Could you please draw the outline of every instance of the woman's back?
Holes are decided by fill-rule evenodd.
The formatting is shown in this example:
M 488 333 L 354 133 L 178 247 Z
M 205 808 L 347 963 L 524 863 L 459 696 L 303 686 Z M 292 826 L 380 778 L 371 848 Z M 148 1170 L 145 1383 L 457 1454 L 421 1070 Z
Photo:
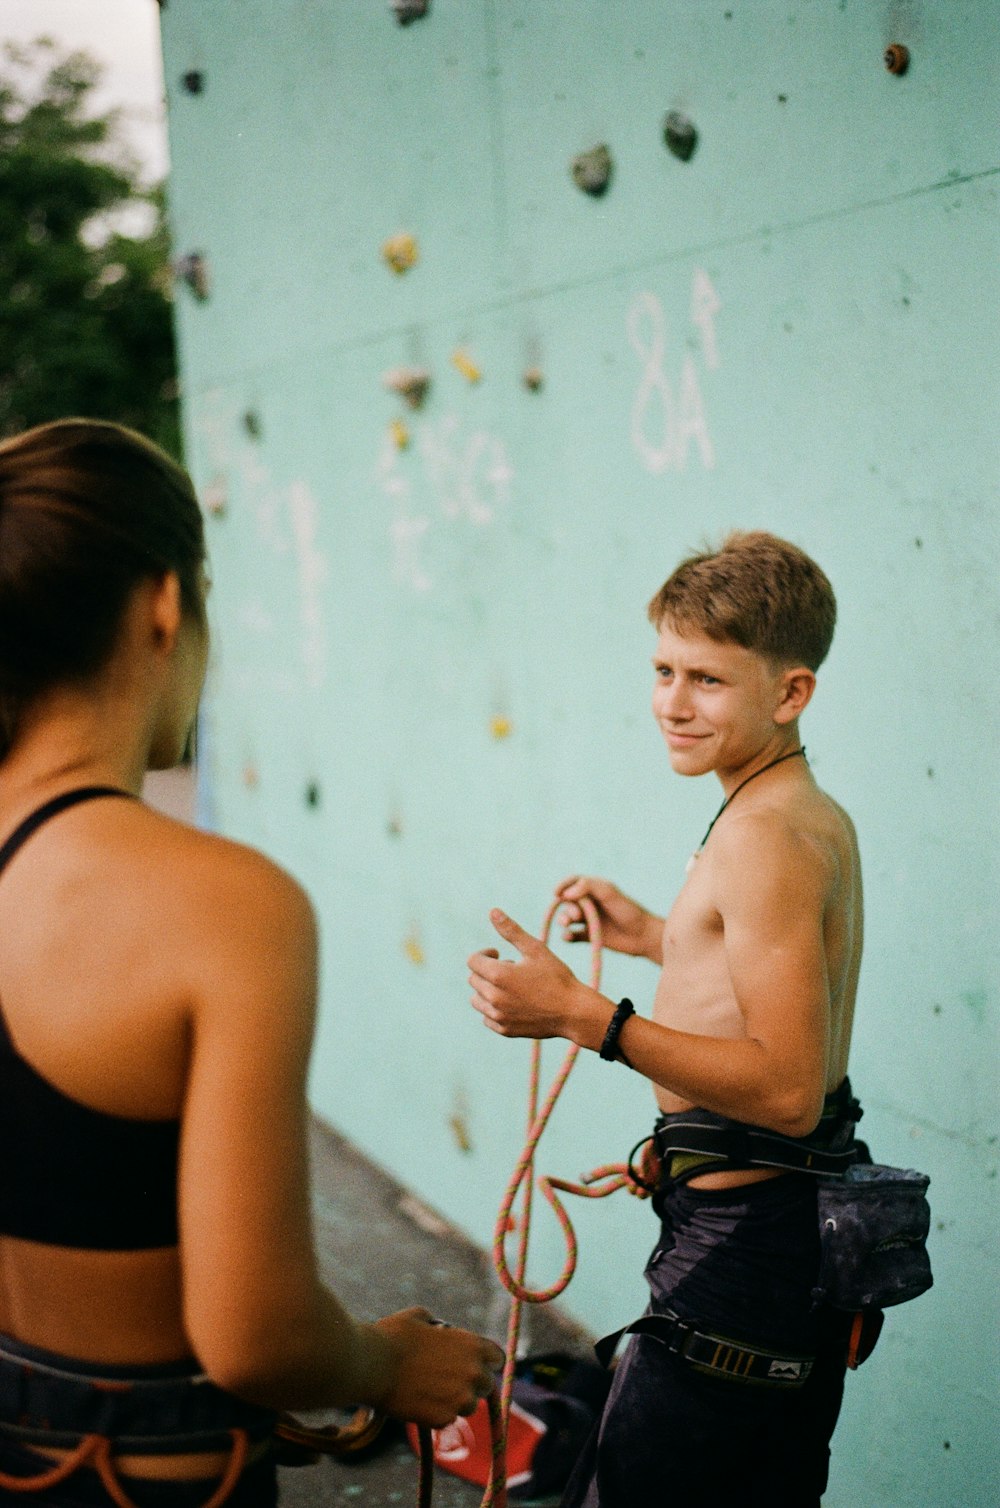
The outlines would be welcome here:
M 311 906 L 298 884 L 260 854 L 163 816 L 137 800 L 147 771 L 177 764 L 192 730 L 209 655 L 201 517 L 188 477 L 147 441 L 118 427 L 73 419 L 0 443 L 0 844 L 48 803 L 83 787 L 111 787 L 115 793 L 50 808 L 0 871 L 0 1378 L 0 1491 L 19 1475 L 3 1464 L 26 1445 L 66 1473 L 77 1468 L 66 1438 L 88 1440 L 93 1417 L 111 1418 L 102 1450 L 141 1476 L 199 1478 L 224 1470 L 230 1437 L 254 1448 L 231 1457 L 233 1472 L 266 1455 L 274 1410 L 366 1401 L 425 1424 L 443 1424 L 487 1394 L 503 1353 L 467 1331 L 436 1329 L 422 1310 L 357 1324 L 319 1279 L 310 1215 L 305 1085 L 316 1010 L 317 937 Z M 163 1404 L 137 1431 L 129 1400 L 134 1392 Z M 17 1400 L 28 1376 L 32 1397 Z
M 0 875 L 0 1009 L 10 1046 L 0 1058 L 0 1078 L 10 1114 L 35 1123 L 21 1125 L 16 1161 L 21 1204 L 12 1233 L 0 1210 L 0 1327 L 31 1343 L 90 1359 L 124 1363 L 172 1360 L 190 1353 L 181 1310 L 176 1210 L 177 1143 L 191 1043 L 193 972 L 189 964 L 207 917 L 217 915 L 218 889 L 212 878 L 223 849 L 231 871 L 240 851 L 159 815 L 136 801 L 102 797 L 56 813 L 27 839 Z M 12 831 L 9 799 L 0 808 L 0 834 Z M 17 1074 L 17 1096 L 3 1082 L 4 1071 Z

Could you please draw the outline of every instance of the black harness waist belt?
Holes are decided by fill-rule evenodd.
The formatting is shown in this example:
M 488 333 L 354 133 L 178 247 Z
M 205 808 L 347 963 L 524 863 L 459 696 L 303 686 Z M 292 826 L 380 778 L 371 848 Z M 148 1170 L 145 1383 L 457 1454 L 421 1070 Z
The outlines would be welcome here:
M 815 1357 L 784 1355 L 700 1329 L 670 1311 L 647 1314 L 597 1342 L 594 1349 L 600 1364 L 608 1365 L 623 1334 L 644 1335 L 656 1340 L 696 1370 L 742 1383 L 788 1388 L 800 1388 L 809 1377 Z
M 659 1116 L 652 1136 L 666 1178 L 679 1183 L 706 1172 L 766 1167 L 821 1176 L 841 1177 L 852 1164 L 871 1160 L 866 1147 L 854 1138 L 854 1128 L 863 1113 L 846 1080 L 825 1099 L 822 1117 L 810 1136 L 796 1139 L 755 1125 L 739 1122 L 699 1108 Z
M 276 1413 L 247 1403 L 217 1387 L 191 1362 L 141 1367 L 119 1367 L 76 1361 L 0 1335 L 0 1435 L 26 1446 L 39 1445 L 72 1450 L 84 1437 L 99 1436 L 112 1442 L 116 1453 L 169 1454 L 229 1448 L 233 1431 L 245 1432 L 249 1440 L 267 1439 L 273 1431 Z

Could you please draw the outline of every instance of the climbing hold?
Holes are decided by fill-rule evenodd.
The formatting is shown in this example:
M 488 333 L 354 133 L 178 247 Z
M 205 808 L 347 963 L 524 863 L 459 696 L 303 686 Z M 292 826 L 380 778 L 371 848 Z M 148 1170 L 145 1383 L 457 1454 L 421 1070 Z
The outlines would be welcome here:
M 416 20 L 425 17 L 429 9 L 430 0 L 390 0 L 390 8 L 394 11 L 399 26 L 407 26 Z
M 417 930 L 414 926 L 409 932 L 403 943 L 403 951 L 408 960 L 415 966 L 423 966 L 426 962 L 426 956 Z
M 406 424 L 400 419 L 396 418 L 391 421 L 389 427 L 389 436 L 394 446 L 399 450 L 403 450 L 407 448 L 410 442 L 410 433 Z
M 248 762 L 244 767 L 242 771 L 242 780 L 245 787 L 249 790 L 254 790 L 258 787 L 260 778 L 259 773 L 256 767 L 252 762 Z
M 471 1153 L 473 1149 L 466 1109 L 456 1108 L 448 1118 L 448 1125 L 457 1147 L 462 1153 L 467 1154 Z
M 504 741 L 513 734 L 513 722 L 508 718 L 500 713 L 491 717 L 490 728 L 491 735 L 495 741 Z
M 242 420 L 244 428 L 249 437 L 255 440 L 259 439 L 262 434 L 262 426 L 259 414 L 256 410 L 249 409 L 244 412 Z
M 522 375 L 522 382 L 527 391 L 538 392 L 544 384 L 544 375 L 540 367 L 536 365 L 527 366 Z
M 885 67 L 889 72 L 898 76 L 905 74 L 909 66 L 910 56 L 908 48 L 904 44 L 892 43 L 886 49 L 884 55 Z
M 671 110 L 666 114 L 663 124 L 663 136 L 666 147 L 675 157 L 684 162 L 689 161 L 695 150 L 698 138 L 696 127 L 689 117 L 677 110 Z
M 307 784 L 304 795 L 306 805 L 313 810 L 319 806 L 321 798 L 321 791 L 317 782 L 313 781 Z
M 418 410 L 422 407 L 431 384 L 431 373 L 424 368 L 414 367 L 397 367 L 383 374 L 383 385 L 387 390 L 395 392 L 401 396 L 411 409 Z
M 467 352 L 462 348 L 458 348 L 452 353 L 451 360 L 453 365 L 471 385 L 479 382 L 482 374 L 480 368 Z
M 402 275 L 413 267 L 419 259 L 419 249 L 415 238 L 409 233 L 400 233 L 386 240 L 381 249 L 383 258 L 391 269 L 398 275 Z
M 403 824 L 402 819 L 399 813 L 394 812 L 390 816 L 387 822 L 386 827 L 387 835 L 393 838 L 400 838 L 403 834 Z
M 606 145 L 600 144 L 574 158 L 571 165 L 571 174 L 578 188 L 592 196 L 598 197 L 604 194 L 610 181 L 613 163 L 609 149 Z
M 204 73 L 199 70 L 190 70 L 182 76 L 182 85 L 187 92 L 192 95 L 198 95 L 203 92 L 205 79 Z
M 177 277 L 187 284 L 198 301 L 204 301 L 208 298 L 210 290 L 210 276 L 207 258 L 202 252 L 194 251 L 181 256 L 174 264 L 174 270 Z
M 206 513 L 213 517 L 218 518 L 225 516 L 228 506 L 228 488 L 226 478 L 222 475 L 217 475 L 207 485 L 203 494 L 203 505 Z

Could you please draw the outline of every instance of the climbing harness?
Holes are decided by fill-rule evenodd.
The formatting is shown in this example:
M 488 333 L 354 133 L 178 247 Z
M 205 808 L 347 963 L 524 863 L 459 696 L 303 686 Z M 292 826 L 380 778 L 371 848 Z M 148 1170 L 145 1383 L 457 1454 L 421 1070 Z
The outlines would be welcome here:
M 184 1364 L 131 1368 L 94 1365 L 73 1361 L 2 1335 L 0 1339 L 0 1439 L 22 1448 L 53 1447 L 67 1453 L 35 1474 L 0 1472 L 0 1493 L 29 1494 L 51 1491 L 85 1466 L 95 1470 L 115 1508 L 134 1508 L 116 1470 L 116 1455 L 171 1454 L 229 1450 L 227 1466 L 215 1488 L 207 1487 L 204 1508 L 221 1508 L 249 1463 L 251 1447 L 269 1440 L 274 1427 L 275 1412 L 249 1404 L 215 1387 L 207 1377 Z
M 95 1471 L 115 1508 L 135 1508 L 119 1477 L 115 1458 L 122 1455 L 171 1454 L 229 1450 L 226 1468 L 215 1486 L 206 1485 L 204 1508 L 223 1508 L 251 1460 L 251 1448 L 273 1439 L 279 1465 L 306 1465 L 325 1455 L 343 1458 L 363 1450 L 375 1440 L 385 1423 L 385 1416 L 369 1408 L 358 1409 L 347 1424 L 311 1427 L 290 1416 L 248 1404 L 216 1388 L 205 1375 L 178 1367 L 126 1369 L 73 1363 L 5 1336 L 0 1339 L 0 1393 L 4 1418 L 0 1425 L 0 1439 L 25 1448 L 49 1447 L 65 1450 L 67 1454 L 34 1474 L 0 1471 L 0 1494 L 33 1495 L 55 1489 L 84 1467 Z M 498 1392 L 494 1389 L 488 1401 L 494 1457 L 484 1508 L 507 1508 Z M 419 1429 L 418 1508 L 431 1508 L 433 1482 L 433 1452 L 431 1430 Z

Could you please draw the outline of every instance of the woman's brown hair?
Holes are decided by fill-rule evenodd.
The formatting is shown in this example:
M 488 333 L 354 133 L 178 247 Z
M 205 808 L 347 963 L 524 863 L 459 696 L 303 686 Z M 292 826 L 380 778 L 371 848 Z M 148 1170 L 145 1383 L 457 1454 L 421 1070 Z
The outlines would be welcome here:
M 178 576 L 186 612 L 202 612 L 200 569 L 205 555 L 202 517 L 190 478 L 181 467 L 144 436 L 113 423 L 72 418 L 45 424 L 0 443 L 0 761 L 9 753 L 25 710 L 41 694 L 58 686 L 84 681 L 100 670 L 110 656 L 128 598 L 138 582 L 173 570 Z

